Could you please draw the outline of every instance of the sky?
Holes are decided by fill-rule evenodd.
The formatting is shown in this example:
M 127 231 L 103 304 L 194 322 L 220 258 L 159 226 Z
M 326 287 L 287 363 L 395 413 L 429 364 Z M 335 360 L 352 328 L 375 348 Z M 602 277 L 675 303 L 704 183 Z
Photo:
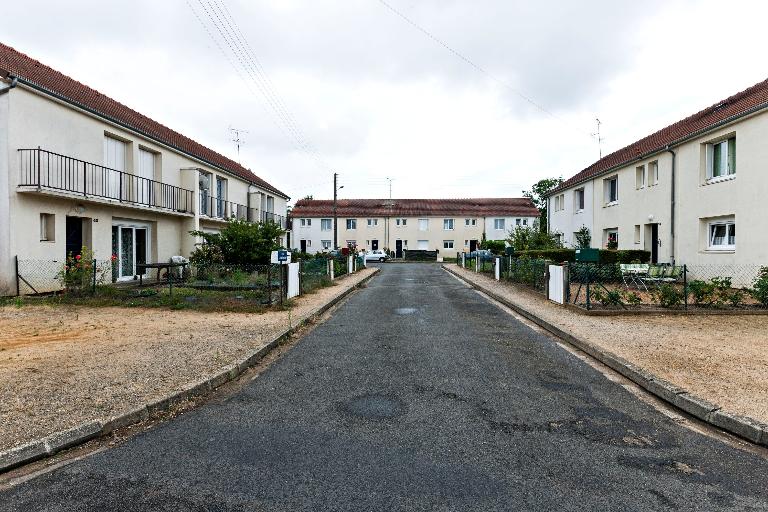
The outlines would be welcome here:
M 650 133 L 768 78 L 764 25 L 768 1 L 669 0 L 626 1 L 408 0 L 192 0 L 70 1 L 29 0 L 4 4 L 0 24 L 1 41 L 241 163 L 295 200 L 311 195 L 316 199 L 333 197 L 333 172 L 339 173 L 340 198 L 387 198 L 401 198 L 517 197 L 542 177 L 570 177 L 599 158 Z M 229 128 L 245 130 L 239 156 Z M 599 118 L 602 142 L 594 136 Z

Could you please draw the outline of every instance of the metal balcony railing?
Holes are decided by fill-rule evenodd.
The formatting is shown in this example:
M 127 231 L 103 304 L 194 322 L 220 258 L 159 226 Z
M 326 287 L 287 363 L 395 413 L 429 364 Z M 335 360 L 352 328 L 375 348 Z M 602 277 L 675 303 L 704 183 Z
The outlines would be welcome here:
M 20 179 L 19 186 L 73 193 L 87 197 L 110 199 L 125 203 L 185 213 L 192 213 L 194 193 L 190 190 L 113 169 L 97 164 L 37 148 L 38 149 L 19 149 L 20 171 Z
M 274 213 L 270 212 L 263 211 L 261 214 L 261 222 L 273 222 L 279 225 L 282 229 L 286 229 L 286 220 L 284 216 L 278 215 Z
M 212 197 L 204 192 L 199 194 L 200 215 L 215 219 L 227 219 L 234 218 L 250 222 L 254 222 L 258 221 L 257 210 L 238 203 L 214 197 Z

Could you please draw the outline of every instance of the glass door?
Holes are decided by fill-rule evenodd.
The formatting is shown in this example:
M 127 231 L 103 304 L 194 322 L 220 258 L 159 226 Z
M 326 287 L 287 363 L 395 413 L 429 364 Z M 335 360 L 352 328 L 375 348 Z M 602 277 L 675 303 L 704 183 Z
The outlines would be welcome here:
M 113 263 L 112 274 L 113 281 L 130 280 L 140 273 L 146 275 L 146 270 L 137 271 L 136 265 L 147 263 L 149 251 L 148 237 L 149 231 L 148 227 L 119 225 L 112 227 L 112 244 L 113 254 L 117 257 Z

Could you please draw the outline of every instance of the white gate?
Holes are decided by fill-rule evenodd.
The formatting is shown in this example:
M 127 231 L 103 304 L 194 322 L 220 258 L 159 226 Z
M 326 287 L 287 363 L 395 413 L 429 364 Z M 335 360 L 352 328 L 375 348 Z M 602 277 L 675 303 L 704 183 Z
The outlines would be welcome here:
M 565 302 L 564 277 L 564 271 L 562 266 L 556 265 L 549 265 L 548 298 L 553 301 L 562 304 Z
M 300 285 L 299 281 L 300 277 L 299 274 L 300 270 L 299 268 L 300 264 L 298 263 L 290 263 L 287 265 L 288 269 L 288 278 L 287 295 L 286 295 L 288 299 L 298 296 L 300 293 Z

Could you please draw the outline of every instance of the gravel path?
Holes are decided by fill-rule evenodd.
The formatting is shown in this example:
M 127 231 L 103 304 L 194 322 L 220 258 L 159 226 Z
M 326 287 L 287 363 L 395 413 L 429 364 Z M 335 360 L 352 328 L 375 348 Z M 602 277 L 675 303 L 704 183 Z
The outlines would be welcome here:
M 476 282 L 492 288 L 495 292 L 523 308 L 556 325 L 575 336 L 606 349 L 699 396 L 715 403 L 729 411 L 768 422 L 768 316 L 693 316 L 616 316 L 604 317 L 583 315 L 570 311 L 547 300 L 540 294 L 524 287 L 502 282 L 496 282 L 492 277 L 462 269 L 455 265 L 450 268 Z
M 264 345 L 289 326 L 289 314 L 292 325 L 308 317 L 323 305 L 359 282 L 375 270 L 368 269 L 336 281 L 336 285 L 296 299 L 295 306 L 289 311 L 278 311 L 259 314 L 217 313 L 131 308 L 93 308 L 32 306 L 0 308 L 0 451 L 96 418 L 109 418 L 180 389 L 187 383 L 202 379 Z

